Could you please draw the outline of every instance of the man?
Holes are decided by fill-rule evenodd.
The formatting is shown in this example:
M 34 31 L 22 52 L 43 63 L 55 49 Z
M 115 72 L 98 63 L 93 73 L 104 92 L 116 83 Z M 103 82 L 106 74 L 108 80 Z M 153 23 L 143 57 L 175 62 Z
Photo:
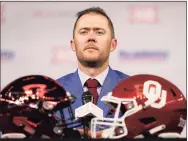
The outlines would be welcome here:
M 73 33 L 73 38 L 70 42 L 72 50 L 75 51 L 77 57 L 78 63 L 78 69 L 73 73 L 64 76 L 56 80 L 66 89 L 66 90 L 76 97 L 76 100 L 72 106 L 73 111 L 77 108 L 83 105 L 82 100 L 82 95 L 85 90 L 90 88 L 86 85 L 88 78 L 96 79 L 98 84 L 97 88 L 98 98 L 94 98 L 96 105 L 103 110 L 105 116 L 110 110 L 100 101 L 101 97 L 112 91 L 115 86 L 123 79 L 129 76 L 119 71 L 113 70 L 109 65 L 109 58 L 110 52 L 112 52 L 116 49 L 117 45 L 117 38 L 116 40 L 112 22 L 103 9 L 97 7 L 93 7 L 84 10 L 80 12 L 76 15 L 78 16 L 74 26 Z

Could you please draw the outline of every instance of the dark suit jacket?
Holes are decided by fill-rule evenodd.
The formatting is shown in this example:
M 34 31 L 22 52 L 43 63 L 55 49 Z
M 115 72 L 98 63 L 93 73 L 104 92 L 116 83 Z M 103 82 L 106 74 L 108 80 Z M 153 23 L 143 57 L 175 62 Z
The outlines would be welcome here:
M 64 76 L 56 80 L 64 87 L 66 91 L 70 92 L 70 94 L 76 97 L 76 101 L 72 104 L 73 114 L 75 110 L 75 109 L 83 105 L 82 102 L 83 87 L 82 86 L 81 81 L 78 74 L 78 70 L 77 70 L 73 73 L 71 73 Z M 115 70 L 114 70 L 110 67 L 106 78 L 105 79 L 103 86 L 101 87 L 101 91 L 99 95 L 99 99 L 98 98 L 97 106 L 102 109 L 103 109 L 103 115 L 106 116 L 108 112 L 108 107 L 102 102 L 100 100 L 104 95 L 106 95 L 113 90 L 113 88 L 117 85 L 119 81 L 128 77 L 129 76 L 119 71 Z M 66 113 L 65 117 L 68 118 L 68 116 Z M 59 115 L 58 115 L 59 117 L 61 116 Z

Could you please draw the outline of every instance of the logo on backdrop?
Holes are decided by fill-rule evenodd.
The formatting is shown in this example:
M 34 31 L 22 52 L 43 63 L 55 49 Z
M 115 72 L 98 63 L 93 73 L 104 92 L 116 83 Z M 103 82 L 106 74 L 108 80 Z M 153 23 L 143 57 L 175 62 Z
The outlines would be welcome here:
M 5 8 L 6 8 L 5 4 L 1 4 L 1 8 L 0 6 L 1 10 L 0 12 L 1 18 L 1 23 L 2 25 L 5 21 Z
M 13 51 L 9 51 L 1 50 L 1 62 L 7 62 L 12 61 L 15 57 L 15 52 Z
M 73 17 L 75 15 L 76 11 L 72 10 L 57 10 L 53 11 L 40 9 L 39 10 L 35 10 L 33 13 L 33 17 L 38 18 L 51 18 L 66 17 Z
M 120 50 L 119 53 L 119 59 L 122 61 L 149 61 L 153 62 L 158 61 L 164 61 L 168 59 L 169 53 L 166 51 L 132 51 L 134 52 L 124 50 Z
M 66 48 L 62 46 L 54 46 L 53 48 L 52 46 L 51 52 L 52 56 L 51 59 L 51 63 L 55 65 L 69 63 L 76 63 L 76 57 L 74 53 L 70 48 L 71 47 L 67 47 L 66 45 Z
M 129 8 L 130 16 L 130 22 L 133 23 L 153 23 L 151 24 L 157 23 L 158 19 L 157 15 L 158 13 L 158 8 L 155 6 L 150 6 L 144 5 L 146 6 L 132 6 Z

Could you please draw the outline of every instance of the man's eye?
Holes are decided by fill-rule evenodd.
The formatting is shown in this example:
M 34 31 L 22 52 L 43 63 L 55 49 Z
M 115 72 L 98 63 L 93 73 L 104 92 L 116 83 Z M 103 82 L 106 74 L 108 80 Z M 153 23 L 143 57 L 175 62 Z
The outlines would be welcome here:
M 81 31 L 80 34 L 83 35 L 87 33 L 87 31 Z
M 98 36 L 99 35 L 103 35 L 105 33 L 102 31 L 97 31 Z

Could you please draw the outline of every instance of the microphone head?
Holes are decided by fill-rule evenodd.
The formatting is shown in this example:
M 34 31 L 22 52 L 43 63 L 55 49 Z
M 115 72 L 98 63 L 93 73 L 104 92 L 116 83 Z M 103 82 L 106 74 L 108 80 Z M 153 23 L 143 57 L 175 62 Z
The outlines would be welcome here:
M 93 102 L 94 99 L 92 93 L 89 91 L 85 91 L 82 96 L 82 101 L 83 105 L 89 102 Z

